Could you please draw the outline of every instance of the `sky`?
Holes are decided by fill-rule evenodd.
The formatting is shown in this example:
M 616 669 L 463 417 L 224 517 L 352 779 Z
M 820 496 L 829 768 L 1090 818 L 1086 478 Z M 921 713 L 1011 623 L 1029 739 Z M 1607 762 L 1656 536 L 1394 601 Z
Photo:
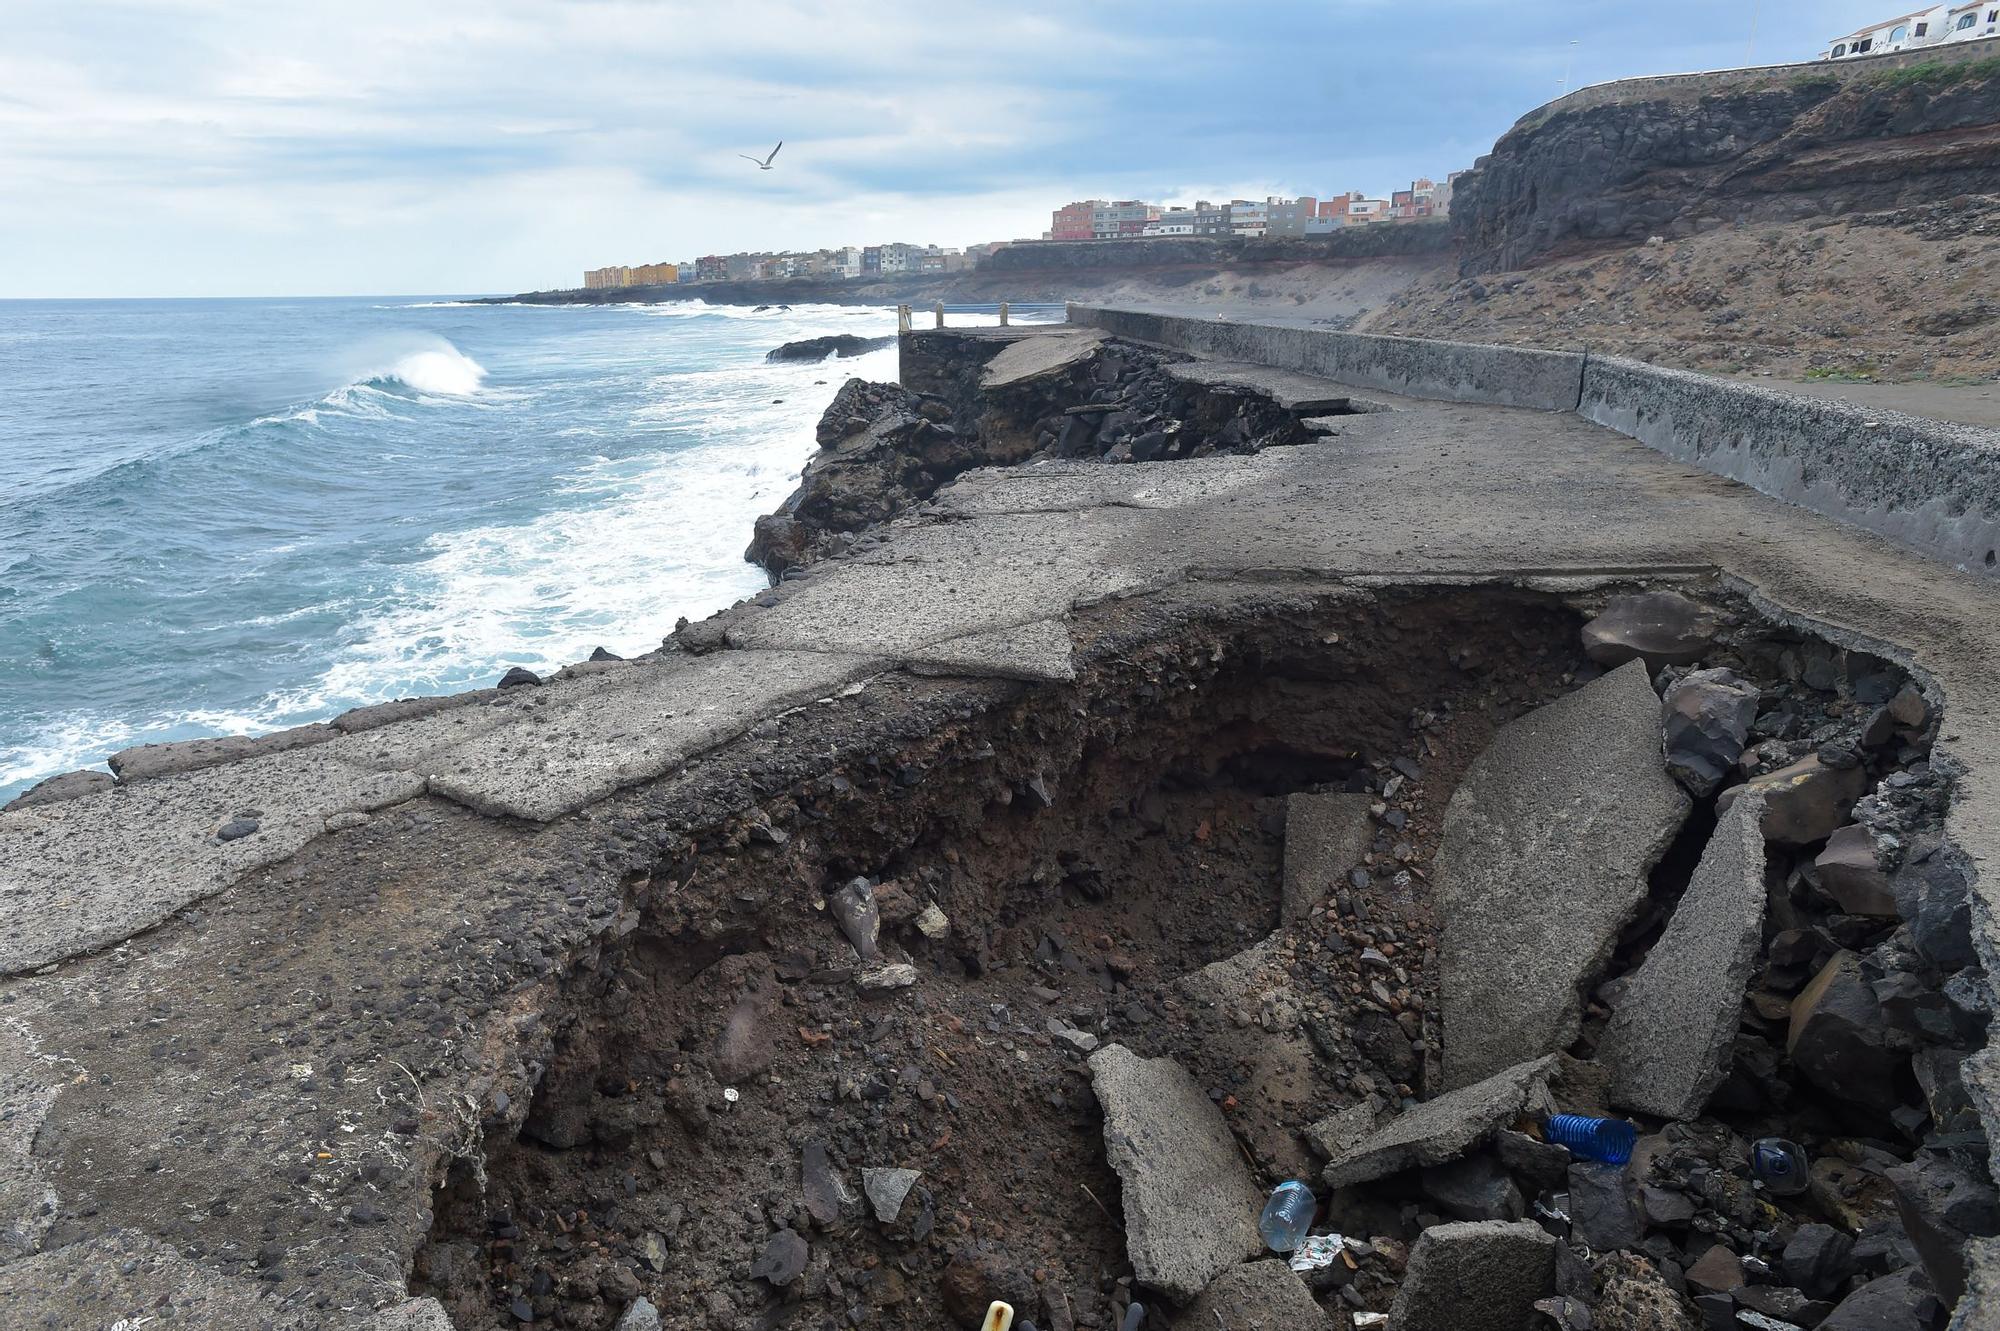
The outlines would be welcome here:
M 1812 59 L 1830 38 L 1895 12 L 1898 0 L 1520 0 L 1442 4 L 1402 0 L 881 0 L 708 0 L 347 0 L 339 5 L 230 0 L 0 0 L 0 298 L 502 293 L 579 285 L 584 267 L 687 259 L 705 253 L 904 241 L 952 245 L 1039 235 L 1056 205 L 1089 196 L 1161 201 L 1387 190 L 1469 166 L 1520 116 L 1570 87 L 1635 75 Z M 742 159 L 786 143 L 769 173 Z

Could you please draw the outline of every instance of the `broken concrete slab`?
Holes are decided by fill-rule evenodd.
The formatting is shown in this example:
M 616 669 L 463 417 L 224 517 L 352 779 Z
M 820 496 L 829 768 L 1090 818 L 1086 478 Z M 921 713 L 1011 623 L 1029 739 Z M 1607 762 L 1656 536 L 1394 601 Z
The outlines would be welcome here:
M 1378 1115 L 1372 1098 L 1344 1108 L 1315 1121 L 1304 1130 L 1305 1138 L 1322 1159 L 1329 1160 L 1349 1154 L 1374 1132 Z
M 1648 891 L 1648 875 L 1682 824 L 1692 802 L 1661 767 L 1659 705 L 1644 666 L 1635 661 L 1503 727 L 1471 767 L 1447 806 L 1436 876 L 1440 930 L 1444 1086 L 1464 1087 L 1511 1066 L 1566 1047 L 1578 1031 L 1583 991 Z
M 324 831 L 327 818 L 343 813 L 364 813 L 416 797 L 425 785 L 414 772 L 368 772 L 335 760 L 328 745 L 320 745 L 153 779 L 21 813 L 0 815 L 0 912 L 17 923 L 0 941 L 0 974 L 13 974 L 128 938 L 226 887 L 247 872 L 284 860 Z
M 928 676 L 965 676 L 1015 679 L 1030 682 L 1067 682 L 1075 680 L 1071 638 L 1066 625 L 1058 618 L 1044 618 L 1022 625 L 989 630 L 914 649 L 903 656 L 901 663 L 913 673 Z
M 1364 793 L 1295 793 L 1287 796 L 1285 816 L 1282 920 L 1290 925 L 1302 922 L 1368 851 L 1372 837 L 1369 807 L 1372 797 Z
M 1123 1046 L 1112 1043 L 1089 1057 L 1094 1090 L 1103 1108 L 1107 1158 L 1121 1179 L 1127 1250 L 1138 1282 L 1180 1303 L 1195 1298 L 1214 1277 L 1262 1249 L 1255 1222 L 1264 1200 L 1249 1176 L 1235 1140 L 1221 1114 L 1192 1076 L 1171 1058 L 1141 1059 Z
M 498 689 L 484 689 L 455 694 L 404 698 L 356 707 L 333 718 L 329 723 L 344 734 L 357 734 L 392 724 L 424 718 L 440 712 L 489 702 L 501 694 Z
M 107 762 L 119 781 L 129 783 L 236 762 L 327 742 L 341 733 L 329 724 L 312 724 L 255 736 L 223 736 L 138 746 L 112 754 Z
M 1230 1268 L 1213 1279 L 1194 1301 L 1169 1321 L 1172 1331 L 1216 1331 L 1217 1326 L 1262 1331 L 1324 1331 L 1333 1325 L 1300 1278 L 1283 1260 L 1259 1260 Z
M 1582 628 L 1584 652 L 1599 664 L 1611 667 L 1642 659 L 1652 671 L 1664 666 L 1692 664 L 1711 648 L 1718 625 L 1711 611 L 1678 593 L 1665 591 L 1613 597 L 1602 613 Z
M 1168 376 L 1187 383 L 1209 387 L 1239 388 L 1267 398 L 1286 411 L 1302 414 L 1347 411 L 1352 392 L 1338 382 L 1290 370 L 1246 362 L 1195 360 L 1166 365 L 1162 368 Z
M 1388 1331 L 1464 1331 L 1475 1326 L 1483 1331 L 1527 1331 L 1538 1322 L 1534 1301 L 1554 1294 L 1557 1239 L 1531 1222 L 1480 1221 L 1447 1223 L 1426 1228 L 1418 1237 L 1389 1315 Z
M 303 1331 L 368 1324 L 367 1314 L 328 1316 L 325 1310 L 283 1302 L 275 1286 L 258 1280 L 225 1275 L 192 1261 L 138 1230 L 120 1229 L 0 1264 L 0 1327 L 136 1327 L 154 1325 L 198 1327 L 206 1331 Z M 171 1306 L 172 1321 L 163 1316 Z
M 1721 818 L 1683 895 L 1658 942 L 1624 988 L 1598 1047 L 1598 1061 L 1610 1071 L 1609 1098 L 1614 1105 L 1673 1119 L 1695 1118 L 1727 1073 L 1745 989 L 1756 960 L 1765 906 L 1765 845 L 1757 800 L 1746 798 Z
M 1553 1054 L 1503 1070 L 1472 1086 L 1460 1088 L 1409 1109 L 1350 1148 L 1332 1157 L 1322 1176 L 1328 1184 L 1336 1187 L 1373 1180 L 1407 1169 L 1445 1163 L 1470 1150 L 1526 1113 L 1538 1113 L 1548 1108 L 1546 1087 L 1557 1061 Z
M 817 652 L 726 652 L 646 666 L 575 682 L 582 693 L 571 702 L 546 709 L 533 723 L 504 726 L 436 756 L 431 789 L 481 813 L 545 822 L 680 766 L 693 756 L 737 736 L 767 716 L 827 694 L 883 668 L 883 662 L 869 657 Z
M 982 387 L 990 389 L 1007 387 L 1042 375 L 1060 373 L 1095 354 L 1104 341 L 1104 335 L 1097 331 L 1079 329 L 1022 338 L 1012 342 L 986 363 L 981 376 Z

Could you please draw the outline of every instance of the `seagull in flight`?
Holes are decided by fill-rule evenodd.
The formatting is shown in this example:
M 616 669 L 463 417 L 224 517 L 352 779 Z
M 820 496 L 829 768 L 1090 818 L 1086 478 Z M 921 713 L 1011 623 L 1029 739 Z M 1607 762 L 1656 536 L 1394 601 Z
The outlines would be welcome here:
M 757 164 L 761 170 L 767 171 L 772 169 L 772 163 L 784 142 L 780 141 L 767 157 L 760 158 L 744 154 L 737 155 Z

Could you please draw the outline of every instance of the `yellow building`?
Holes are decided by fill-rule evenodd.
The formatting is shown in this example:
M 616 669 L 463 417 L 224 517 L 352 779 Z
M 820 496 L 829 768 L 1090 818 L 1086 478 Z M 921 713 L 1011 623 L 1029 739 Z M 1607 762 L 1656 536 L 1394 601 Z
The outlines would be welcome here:
M 584 285 L 586 289 L 599 289 L 618 288 L 632 285 L 631 278 L 632 270 L 628 267 L 618 266 L 586 271 L 584 275 Z
M 630 286 L 644 286 L 675 284 L 678 280 L 678 266 L 673 263 L 655 263 L 636 267 L 630 270 Z

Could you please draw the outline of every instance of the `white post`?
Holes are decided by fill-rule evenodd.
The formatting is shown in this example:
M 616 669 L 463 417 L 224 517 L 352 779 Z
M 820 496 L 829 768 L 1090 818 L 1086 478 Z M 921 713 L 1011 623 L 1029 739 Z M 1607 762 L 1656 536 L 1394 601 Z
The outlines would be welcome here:
M 912 330 L 912 314 L 911 307 L 907 304 L 899 304 L 897 308 L 898 326 L 899 333 L 906 333 Z
M 1010 306 L 1008 302 L 1001 302 L 999 306 L 999 324 L 1003 327 L 1009 326 L 1010 320 Z
M 941 301 L 935 303 L 934 309 L 935 317 L 935 327 L 941 329 L 945 327 L 944 316 L 944 307 Z

